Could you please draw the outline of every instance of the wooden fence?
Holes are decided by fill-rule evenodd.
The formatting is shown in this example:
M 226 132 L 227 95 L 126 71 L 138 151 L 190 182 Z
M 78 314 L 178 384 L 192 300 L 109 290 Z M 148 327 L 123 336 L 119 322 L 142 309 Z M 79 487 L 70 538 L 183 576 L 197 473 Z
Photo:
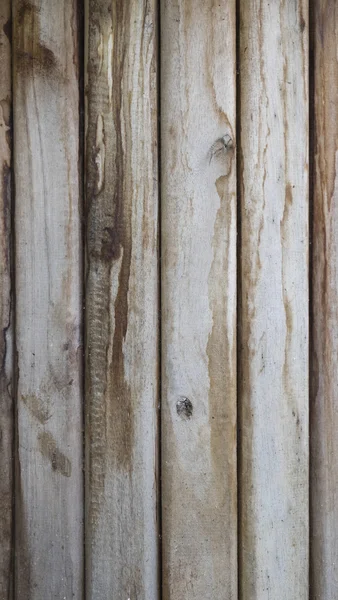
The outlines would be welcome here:
M 159 0 L 0 0 L 0 560 L 0 600 L 334 600 L 338 598 L 338 70 L 338 3 L 332 0 Z

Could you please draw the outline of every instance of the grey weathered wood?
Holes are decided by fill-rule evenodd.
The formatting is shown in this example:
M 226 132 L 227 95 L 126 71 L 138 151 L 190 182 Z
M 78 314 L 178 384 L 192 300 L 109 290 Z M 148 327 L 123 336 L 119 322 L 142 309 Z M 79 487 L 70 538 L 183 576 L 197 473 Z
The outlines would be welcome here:
M 13 320 L 12 297 L 11 264 L 11 202 L 12 174 L 11 170 L 12 160 L 11 156 L 12 116 L 11 87 L 11 27 L 10 23 L 11 9 L 11 2 L 7 0 L 0 0 L 0 324 L 1 330 L 0 345 L 0 497 L 0 597 L 4 600 L 11 598 L 12 586 L 11 582 L 12 568 L 12 480 L 13 464 L 12 460 L 13 440 L 13 409 L 12 396 L 13 388 L 12 384 L 13 372 Z
M 177 2 L 161 0 L 161 64 L 162 250 L 162 432 L 163 586 L 164 600 L 203 600 L 212 599 L 237 600 L 236 377 L 236 228 L 235 85 L 235 1 L 181 0 Z
M 82 359 L 81 324 L 81 250 L 79 182 L 79 111 L 77 19 L 76 0 L 50 0 L 29 2 L 13 0 L 14 77 L 13 86 L 14 118 L 14 159 L 16 198 L 15 207 L 17 384 L 17 452 L 15 505 L 16 557 L 15 580 L 16 600 L 82 599 L 83 581 L 83 537 L 82 428 L 81 365 Z
M 86 342 L 86 514 L 87 600 L 121 599 L 158 600 L 157 448 L 158 378 L 158 286 L 157 95 L 156 1 L 134 0 L 123 3 L 117 0 L 88 0 L 86 7 L 86 215 L 87 221 Z
M 312 334 L 311 361 L 311 510 L 311 600 L 330 600 L 337 597 L 338 577 L 338 380 L 337 364 L 338 356 L 338 339 L 337 335 L 338 321 L 338 181 L 337 176 L 338 120 L 338 5 L 328 0 L 317 0 L 313 2 L 314 46 L 314 147 L 313 228 L 312 295 L 313 301 L 311 319 Z
M 308 18 L 306 1 L 260 2 L 250 0 L 240 3 L 240 69 L 241 171 L 241 330 L 239 396 L 241 437 L 240 476 L 240 546 L 241 600 L 308 599 L 308 364 Z

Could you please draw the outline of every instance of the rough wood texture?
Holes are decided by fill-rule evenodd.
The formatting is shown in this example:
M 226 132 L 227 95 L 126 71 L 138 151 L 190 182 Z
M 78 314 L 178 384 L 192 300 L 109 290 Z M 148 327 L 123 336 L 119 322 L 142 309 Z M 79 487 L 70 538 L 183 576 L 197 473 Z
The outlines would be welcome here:
M 237 599 L 236 418 L 236 171 L 235 144 L 235 2 L 226 0 L 220 2 L 181 0 L 174 2 L 161 0 L 161 54 L 162 258 L 162 386 L 163 392 L 162 427 L 163 585 L 164 600 L 180 600 Z
M 18 387 L 17 459 L 16 470 L 16 600 L 62 598 L 82 599 L 83 581 L 82 549 L 83 545 L 82 440 L 81 373 L 82 351 L 80 330 L 81 312 L 81 257 L 79 187 L 79 119 L 77 17 L 75 0 L 50 0 L 29 2 L 21 0 L 13 0 L 14 102 L 14 153 L 16 196 L 15 231 L 16 235 L 16 320 Z
M 338 5 L 328 0 L 318 0 L 313 3 L 314 43 L 314 147 L 313 226 L 312 296 L 313 304 L 311 319 L 312 330 L 311 383 L 311 567 L 311 600 L 330 600 L 337 597 L 338 577 L 338 432 L 338 335 L 338 188 L 337 170 L 338 164 Z
M 11 27 L 10 23 L 11 9 L 11 4 L 9 0 L 0 0 L 0 325 L 1 329 L 0 346 L 0 498 L 0 598 L 4 600 L 11 598 L 12 520 L 12 460 L 13 438 L 13 415 L 12 392 L 13 360 L 12 348 L 13 344 L 12 309 L 11 254 L 11 148 L 12 124 L 11 81 Z
M 308 25 L 307 4 L 305 0 L 274 2 L 241 1 L 240 16 L 241 184 L 241 324 L 240 425 L 241 429 L 240 484 L 240 546 L 241 600 L 308 599 L 308 294 Z
M 157 255 L 158 219 L 157 170 L 156 18 L 155 1 L 132 0 L 124 3 L 117 0 L 88 0 L 86 10 L 87 128 L 86 139 L 87 215 L 86 380 L 86 520 L 87 600 L 105 600 L 109 598 L 156 600 L 158 596 L 157 452 L 158 360 L 158 259 Z

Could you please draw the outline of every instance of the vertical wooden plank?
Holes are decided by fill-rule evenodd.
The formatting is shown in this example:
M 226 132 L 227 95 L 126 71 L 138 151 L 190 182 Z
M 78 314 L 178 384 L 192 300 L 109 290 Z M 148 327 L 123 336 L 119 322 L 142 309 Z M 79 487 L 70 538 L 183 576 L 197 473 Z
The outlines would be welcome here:
M 163 393 L 162 424 L 163 587 L 165 600 L 237 599 L 236 416 L 236 229 L 235 88 L 235 1 L 161 0 L 161 64 L 162 282 L 162 386 Z
M 75 0 L 13 1 L 14 70 L 14 160 L 16 191 L 16 333 L 18 376 L 18 409 L 16 499 L 16 598 L 40 600 L 65 598 L 82 599 L 83 579 L 82 556 L 82 522 L 83 518 L 81 406 L 81 267 L 79 180 L 79 119 L 77 17 Z
M 158 269 L 157 242 L 158 230 L 157 155 L 157 94 L 156 1 L 134 0 L 123 3 L 117 0 L 88 0 L 86 24 L 87 104 L 86 118 L 87 224 L 86 359 L 86 498 L 87 600 L 97 600 L 111 598 L 153 600 L 158 598 L 157 450 L 158 360 Z
M 12 108 L 11 95 L 11 4 L 9 0 L 0 0 L 0 324 L 1 330 L 0 347 L 0 495 L 0 598 L 6 600 L 11 597 L 11 579 L 12 571 L 11 567 L 12 549 L 12 469 L 13 423 L 12 386 L 13 366 L 13 331 L 11 265 L 11 193 L 12 183 L 11 164 Z
M 328 600 L 337 597 L 338 575 L 338 506 L 337 502 L 338 452 L 338 393 L 338 376 L 337 372 L 338 344 L 337 330 L 338 320 L 338 184 L 337 176 L 338 154 L 338 5 L 327 0 L 317 0 L 313 2 L 314 98 L 314 148 L 313 216 L 312 305 L 311 323 L 312 331 L 311 374 L 311 522 L 311 600 Z
M 307 4 L 305 0 L 274 2 L 249 0 L 240 4 L 241 191 L 241 325 L 240 425 L 241 429 L 240 486 L 241 493 L 240 546 L 241 600 L 308 599 L 308 25 Z

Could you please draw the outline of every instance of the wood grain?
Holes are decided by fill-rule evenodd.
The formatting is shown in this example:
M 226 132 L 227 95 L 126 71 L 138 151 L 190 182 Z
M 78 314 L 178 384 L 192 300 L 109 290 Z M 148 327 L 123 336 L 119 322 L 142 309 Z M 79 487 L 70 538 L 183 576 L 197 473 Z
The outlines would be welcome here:
M 154 600 L 158 598 L 157 448 L 158 378 L 158 254 L 157 113 L 157 35 L 155 1 L 88 0 L 86 8 L 86 156 L 87 200 L 86 357 L 86 516 L 87 600 L 125 599 Z
M 11 227 L 12 155 L 12 142 L 11 55 L 11 4 L 9 0 L 0 0 L 0 325 L 1 329 L 0 346 L 0 500 L 0 599 L 9 600 L 12 596 L 12 585 L 11 581 L 12 569 L 12 484 L 13 418 L 13 404 L 12 400 L 13 386 L 13 322 L 11 264 L 12 260 L 11 243 Z
M 330 600 L 337 596 L 338 577 L 337 573 L 338 557 L 338 436 L 338 376 L 337 372 L 338 346 L 337 328 L 338 324 L 338 182 L 337 178 L 338 124 L 338 5 L 327 0 L 317 0 L 313 5 L 314 35 L 313 39 L 314 65 L 313 81 L 314 85 L 314 148 L 313 214 L 312 307 L 311 322 L 312 336 L 311 359 L 311 567 L 311 600 Z
M 240 474 L 240 600 L 308 599 L 308 293 L 308 17 L 306 0 L 275 2 L 248 0 L 240 5 L 240 23 L 241 215 L 241 290 L 240 385 L 239 396 L 241 439 Z
M 237 600 L 236 372 L 236 233 L 235 80 L 235 2 L 222 0 L 221 2 L 180 0 L 173 2 L 161 0 L 161 182 L 162 258 L 162 496 L 163 520 L 163 600 L 221 599 Z
M 13 0 L 13 31 L 14 73 L 13 90 L 14 112 L 14 160 L 16 193 L 15 214 L 17 383 L 18 402 L 16 485 L 16 551 L 15 600 L 60 598 L 82 599 L 83 585 L 83 522 L 81 367 L 82 359 L 81 324 L 81 256 L 79 174 L 79 110 L 77 17 L 75 0 L 43 1 Z

